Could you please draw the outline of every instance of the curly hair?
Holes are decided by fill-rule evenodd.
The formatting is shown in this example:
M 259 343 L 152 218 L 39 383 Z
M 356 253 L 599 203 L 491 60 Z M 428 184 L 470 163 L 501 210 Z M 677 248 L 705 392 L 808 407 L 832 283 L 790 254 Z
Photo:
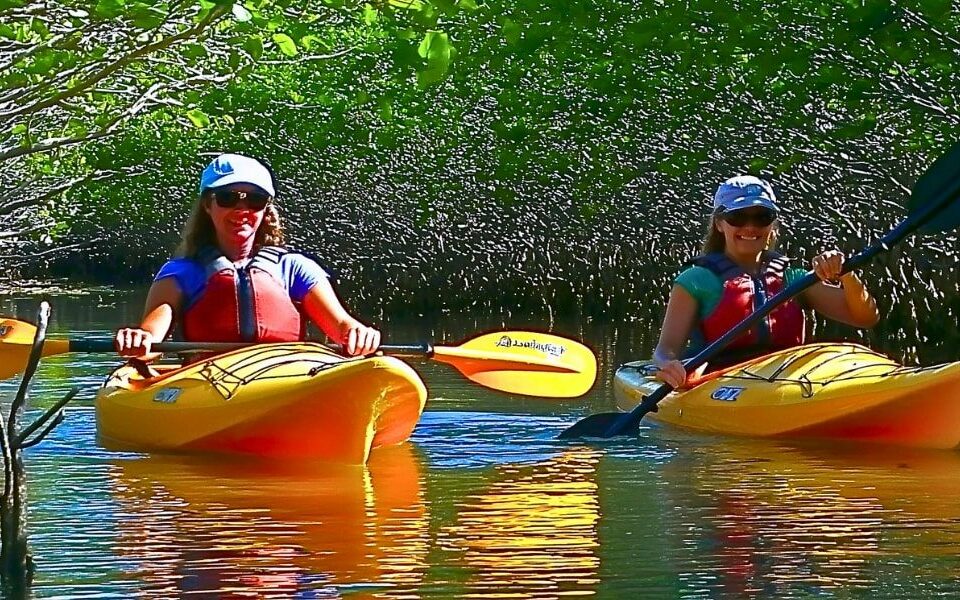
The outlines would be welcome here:
M 213 223 L 206 209 L 213 200 L 212 195 L 208 190 L 194 202 L 191 213 L 184 226 L 180 242 L 175 252 L 175 256 L 190 258 L 196 257 L 200 250 L 206 246 L 217 246 L 217 238 Z M 266 206 L 263 220 L 255 236 L 253 250 L 255 251 L 265 246 L 272 246 L 285 247 L 285 238 L 280 217 L 275 205 L 271 202 Z

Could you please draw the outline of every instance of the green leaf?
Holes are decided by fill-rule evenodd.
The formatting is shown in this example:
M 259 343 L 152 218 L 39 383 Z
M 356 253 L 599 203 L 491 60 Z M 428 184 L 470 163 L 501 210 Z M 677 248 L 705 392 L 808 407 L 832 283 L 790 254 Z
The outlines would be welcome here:
M 98 0 L 94 10 L 95 16 L 102 19 L 107 20 L 115 18 L 123 13 L 125 9 L 125 4 L 124 0 Z
M 475 11 L 479 9 L 479 7 L 475 0 L 459 0 L 457 4 L 461 8 L 465 10 L 471 11 Z
M 252 20 L 252 14 L 242 4 L 238 3 L 234 3 L 231 10 L 234 18 L 237 22 L 246 22 Z
M 422 0 L 388 0 L 389 5 L 397 8 L 406 9 L 414 11 L 418 11 L 422 10 L 424 6 Z
M 422 89 L 441 82 L 445 79 L 446 74 L 445 70 L 434 68 L 430 68 L 424 69 L 417 72 L 417 78 L 418 84 Z
M 33 58 L 33 62 L 24 71 L 33 74 L 48 74 L 54 69 L 58 62 L 58 53 L 47 48 L 37 53 Z
M 258 60 L 263 53 L 263 40 L 258 36 L 253 36 L 244 41 L 243 47 L 254 60 Z
M 393 109 L 393 104 L 389 98 L 380 98 L 378 101 L 378 112 L 382 121 L 389 121 L 393 119 L 394 112 Z
M 427 61 L 426 68 L 419 70 L 417 75 L 419 86 L 424 87 L 440 82 L 445 79 L 452 61 L 456 54 L 456 50 L 450 42 L 448 36 L 445 32 L 433 31 L 428 31 L 418 47 L 418 55 Z
M 143 29 L 152 29 L 163 23 L 167 16 L 166 12 L 154 6 L 139 4 L 130 13 L 131 19 L 134 25 Z
M 23 123 L 16 124 L 11 130 L 11 134 L 16 135 L 20 135 L 26 133 L 28 129 L 27 125 Z
M 66 128 L 66 133 L 72 137 L 79 138 L 86 136 L 89 131 L 88 127 L 82 120 L 75 118 L 69 119 Z
M 205 47 L 200 44 L 193 43 L 184 45 L 183 50 L 183 55 L 188 58 L 193 59 L 198 59 L 206 57 L 208 53 Z
M 365 4 L 362 13 L 362 20 L 365 25 L 370 26 L 374 24 L 378 21 L 379 17 L 379 13 L 373 6 L 369 4 Z
M 292 38 L 288 35 L 283 33 L 277 33 L 272 36 L 273 41 L 284 55 L 291 57 L 298 55 L 298 49 L 296 44 Z
M 50 34 L 49 30 L 46 25 L 42 20 L 38 19 L 32 19 L 30 28 L 33 32 L 38 34 L 43 38 L 47 38 Z
M 216 3 L 205 0 L 199 0 L 200 9 L 194 17 L 193 21 L 198 22 L 206 18 L 209 13 L 212 9 L 216 7 Z
M 428 31 L 418 47 L 418 53 L 421 57 L 431 61 L 435 60 L 448 63 L 451 57 L 452 44 L 451 46 L 448 35 L 444 32 L 432 31 Z
M 522 33 L 522 26 L 508 18 L 504 18 L 502 25 L 502 32 L 505 40 L 509 45 L 514 46 L 519 43 Z
M 192 109 L 186 113 L 187 117 L 197 129 L 202 129 L 210 126 L 210 119 L 204 112 L 199 109 Z
M 919 5 L 921 12 L 930 20 L 937 23 L 942 22 L 948 19 L 952 9 L 953 0 L 920 0 Z
M 323 39 L 316 35 L 309 34 L 304 36 L 300 40 L 300 45 L 305 49 L 309 51 L 315 47 L 319 47 L 328 48 L 327 44 Z

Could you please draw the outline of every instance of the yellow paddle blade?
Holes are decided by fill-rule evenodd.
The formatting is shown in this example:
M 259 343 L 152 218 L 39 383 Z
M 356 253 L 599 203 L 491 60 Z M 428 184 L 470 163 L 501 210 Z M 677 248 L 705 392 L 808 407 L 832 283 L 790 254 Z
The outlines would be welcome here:
M 9 378 L 19 373 L 26 367 L 36 332 L 36 327 L 29 323 L 7 318 L 0 318 L 0 378 Z M 69 340 L 45 340 L 42 355 L 48 356 L 69 352 Z
M 581 343 L 556 335 L 526 331 L 504 331 L 482 335 L 455 347 L 435 346 L 433 358 L 453 366 L 469 379 L 484 386 L 510 393 L 542 397 L 571 398 L 585 394 L 594 384 L 597 370 L 596 359 L 592 351 Z

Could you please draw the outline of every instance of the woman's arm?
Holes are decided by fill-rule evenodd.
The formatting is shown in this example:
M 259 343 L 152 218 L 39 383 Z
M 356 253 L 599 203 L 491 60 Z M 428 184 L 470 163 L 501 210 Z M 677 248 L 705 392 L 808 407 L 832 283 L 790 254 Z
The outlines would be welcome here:
M 813 285 L 804 294 L 805 301 L 816 311 L 831 319 L 859 328 L 871 328 L 879 321 L 879 311 L 875 300 L 855 273 L 848 273 L 839 277 L 844 261 L 844 255 L 837 251 L 827 251 L 813 258 L 812 265 L 813 270 L 823 281 Z M 823 282 L 837 280 L 839 278 L 839 286 Z
M 166 277 L 152 283 L 145 303 L 144 315 L 138 328 L 119 328 L 115 338 L 115 345 L 120 356 L 136 357 L 148 360 L 155 358 L 155 354 L 151 356 L 151 347 L 154 342 L 163 340 L 172 327 L 175 315 L 180 309 L 182 302 L 182 293 L 174 277 Z
M 661 369 L 656 376 L 675 388 L 681 387 L 686 380 L 686 371 L 682 363 L 679 359 L 696 322 L 698 310 L 698 304 L 696 299 L 680 285 L 675 284 L 671 290 L 658 344 L 654 352 L 653 361 Z
M 379 330 L 365 325 L 350 315 L 343 306 L 327 278 L 321 278 L 312 286 L 303 299 L 303 306 L 307 315 L 331 340 L 342 345 L 346 353 L 351 356 L 371 354 L 379 347 L 381 336 Z

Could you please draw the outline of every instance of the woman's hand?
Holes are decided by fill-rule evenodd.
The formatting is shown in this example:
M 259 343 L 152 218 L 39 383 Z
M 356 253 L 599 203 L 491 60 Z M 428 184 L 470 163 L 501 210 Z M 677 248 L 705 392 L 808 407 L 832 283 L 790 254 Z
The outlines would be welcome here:
M 121 328 L 117 333 L 115 337 L 115 345 L 118 352 L 121 356 L 141 358 L 150 353 L 154 338 L 153 334 L 141 328 Z
M 811 262 L 812 271 L 823 281 L 827 281 L 834 282 L 839 280 L 845 261 L 845 257 L 843 253 L 837 250 L 828 250 L 814 257 Z
M 678 360 L 659 360 L 654 358 L 653 363 L 658 369 L 654 376 L 667 384 L 676 389 L 682 387 L 686 381 L 687 375 L 685 368 L 682 362 Z
M 350 356 L 367 355 L 374 353 L 380 347 L 381 334 L 378 329 L 364 325 L 360 323 L 356 323 L 350 326 L 344 334 L 342 346 L 345 353 Z

